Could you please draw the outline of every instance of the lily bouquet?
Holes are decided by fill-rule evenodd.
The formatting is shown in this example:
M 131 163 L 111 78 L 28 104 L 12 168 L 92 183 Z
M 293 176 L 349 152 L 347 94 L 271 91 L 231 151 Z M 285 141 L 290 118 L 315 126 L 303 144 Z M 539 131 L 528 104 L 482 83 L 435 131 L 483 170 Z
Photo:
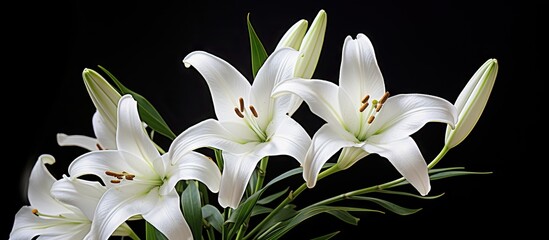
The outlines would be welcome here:
M 59 146 L 78 146 L 87 151 L 74 159 L 61 179 L 55 179 L 46 166 L 56 163 L 53 155 L 43 154 L 37 160 L 31 173 L 28 188 L 29 206 L 23 206 L 16 214 L 10 239 L 52 238 L 57 239 L 108 239 L 116 236 L 141 239 L 132 228 L 141 220 L 147 239 L 279 239 L 302 222 L 323 213 L 328 213 L 345 223 L 357 224 L 357 212 L 378 212 L 389 211 L 403 215 L 415 213 L 417 209 L 405 208 L 371 193 L 430 199 L 431 180 L 477 173 L 458 168 L 434 168 L 448 151 L 464 140 L 473 129 L 487 103 L 497 75 L 498 64 L 496 59 L 488 59 L 472 76 L 454 102 L 428 94 L 399 94 L 392 96 L 386 88 L 371 41 L 362 33 L 344 38 L 338 85 L 334 81 L 313 78 L 324 40 L 327 22 L 327 12 L 320 10 L 309 28 L 307 20 L 297 21 L 282 37 L 274 51 L 267 54 L 248 17 L 247 22 L 251 50 L 253 80 L 249 80 L 229 63 L 209 52 L 193 51 L 183 59 L 184 66 L 199 71 L 210 90 L 216 116 L 198 123 L 177 134 L 172 131 L 160 114 L 145 97 L 131 90 L 104 67 L 83 69 L 82 78 L 96 110 L 92 120 L 95 136 L 57 134 Z M 306 206 L 297 206 L 292 202 L 308 189 L 313 188 L 328 176 L 345 170 L 374 153 L 388 160 L 403 177 L 333 196 Z M 443 148 L 433 160 L 427 162 L 411 136 L 429 122 L 447 124 Z M 292 115 L 303 104 L 325 122 L 312 137 Z M 267 178 L 269 160 L 278 156 L 288 156 L 296 160 L 296 166 L 279 175 Z M 268 191 L 269 187 L 290 179 L 297 184 L 280 191 Z M 346 204 L 350 201 L 374 202 L 378 208 Z M 319 233 L 318 239 L 330 239 L 339 233 Z M 159 138 L 169 139 L 169 146 L 164 147 L 157 143 Z M 400 187 L 409 184 L 415 189 L 412 193 Z M 337 161 L 328 161 L 338 154 Z

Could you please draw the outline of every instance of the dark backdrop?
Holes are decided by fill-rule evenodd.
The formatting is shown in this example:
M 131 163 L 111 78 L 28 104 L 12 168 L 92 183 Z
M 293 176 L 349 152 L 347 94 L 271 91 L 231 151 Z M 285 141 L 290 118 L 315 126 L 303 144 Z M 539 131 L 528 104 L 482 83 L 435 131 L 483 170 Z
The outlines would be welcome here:
M 3 122 L 6 130 L 4 183 L 9 188 L 4 203 L 3 235 L 7 238 L 17 209 L 28 203 L 26 197 L 26 182 L 30 169 L 41 153 L 53 154 L 58 161 L 50 170 L 58 178 L 63 174 L 70 161 L 83 151 L 76 148 L 56 146 L 55 133 L 93 135 L 91 121 L 94 108 L 82 82 L 81 73 L 84 68 L 106 67 L 128 87 L 148 98 L 176 133 L 207 118 L 215 117 L 207 86 L 197 71 L 183 67 L 182 59 L 193 50 L 205 50 L 228 61 L 246 76 L 251 79 L 249 44 L 245 17 L 250 12 L 250 18 L 267 51 L 272 52 L 282 34 L 296 21 L 303 18 L 311 22 L 320 9 L 327 10 L 328 22 L 323 51 L 314 77 L 337 82 L 343 41 L 346 36 L 364 33 L 372 40 L 388 91 L 395 95 L 399 93 L 424 93 L 440 96 L 453 102 L 470 77 L 489 57 L 498 59 L 500 68 L 494 89 L 484 113 L 470 136 L 443 159 L 439 167 L 463 166 L 472 171 L 491 171 L 491 175 L 477 175 L 451 178 L 432 182 L 432 195 L 444 193 L 442 197 L 432 200 L 394 198 L 395 203 L 411 208 L 423 208 L 417 213 L 406 217 L 393 214 L 356 213 L 360 219 L 358 226 L 348 225 L 327 214 L 318 215 L 291 231 L 288 236 L 310 238 L 341 229 L 338 239 L 389 237 L 436 237 L 446 233 L 452 236 L 497 236 L 509 233 L 532 234 L 536 228 L 530 216 L 541 215 L 542 208 L 534 203 L 541 198 L 531 189 L 541 176 L 533 172 L 544 161 L 535 139 L 544 137 L 542 128 L 535 130 L 545 108 L 535 108 L 540 104 L 542 88 L 534 85 L 541 83 L 538 67 L 539 6 L 525 1 L 506 3 L 499 1 L 341 1 L 218 1 L 184 1 L 172 2 L 146 1 L 142 3 L 113 4 L 107 1 L 74 1 L 69 4 L 54 3 L 22 4 L 4 10 L 13 12 L 13 17 L 4 21 L 7 42 L 3 78 Z M 319 183 L 315 189 L 305 191 L 295 202 L 298 207 L 336 194 L 397 178 L 398 174 L 385 159 L 370 155 L 348 170 L 329 177 Z M 430 123 L 413 136 L 427 160 L 433 159 L 443 145 L 444 125 Z M 323 123 L 303 105 L 294 116 L 312 134 Z M 297 161 L 284 157 L 274 157 L 270 162 L 267 178 L 297 166 Z M 301 184 L 301 177 L 284 183 L 294 188 Z

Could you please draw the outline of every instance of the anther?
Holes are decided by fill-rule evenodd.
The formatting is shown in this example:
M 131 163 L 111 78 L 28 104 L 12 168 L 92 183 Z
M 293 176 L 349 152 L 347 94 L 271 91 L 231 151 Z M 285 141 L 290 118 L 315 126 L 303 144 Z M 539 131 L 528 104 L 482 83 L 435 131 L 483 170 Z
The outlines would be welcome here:
M 385 104 L 384 103 L 387 99 L 389 96 L 390 95 L 388 91 L 387 92 L 386 91 L 382 97 L 381 97 L 380 102 L 381 104 Z
M 98 150 L 104 150 L 102 146 L 98 143 L 97 142 L 96 147 Z
M 360 107 L 359 111 L 362 112 L 368 107 L 369 103 L 367 102 L 366 102 Z
M 239 98 L 240 112 L 244 112 L 245 108 L 244 110 L 244 101 L 242 97 Z
M 32 209 L 32 213 L 37 216 L 39 216 L 38 211 L 37 209 Z
M 371 95 L 368 95 L 364 96 L 364 97 L 361 102 L 364 103 L 365 103 L 369 100 L 370 96 Z
M 115 177 L 120 178 L 125 175 L 118 173 L 110 171 L 106 171 L 105 173 L 106 175 Z
M 258 114 L 256 110 L 253 105 L 250 105 L 249 108 L 251 111 L 254 117 L 258 118 Z
M 110 181 L 112 183 L 117 184 L 115 183 L 120 183 L 121 181 L 122 180 L 114 179 Z
M 380 102 L 379 101 L 376 105 L 376 112 L 379 112 L 383 104 Z
M 125 177 L 126 180 L 133 180 L 135 177 L 135 175 L 131 174 L 126 174 Z
M 234 110 L 237 116 L 241 118 L 244 118 L 244 116 L 241 112 L 238 107 L 235 107 Z
M 371 115 L 368 120 L 368 124 L 370 124 L 374 121 L 375 117 L 376 116 Z

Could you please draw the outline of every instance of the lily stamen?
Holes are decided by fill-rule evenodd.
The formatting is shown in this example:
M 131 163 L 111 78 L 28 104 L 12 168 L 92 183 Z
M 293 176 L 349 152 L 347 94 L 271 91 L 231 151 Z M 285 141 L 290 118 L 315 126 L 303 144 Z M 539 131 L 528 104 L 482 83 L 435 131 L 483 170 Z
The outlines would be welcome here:
M 376 106 L 376 110 L 375 108 L 376 112 L 379 112 L 383 104 L 382 105 L 381 101 L 377 103 Z
M 244 101 L 242 97 L 239 98 L 240 112 L 244 112 L 245 108 L 244 107 Z
M 244 118 L 244 116 L 241 111 L 240 111 L 238 107 L 235 107 L 234 110 L 237 116 L 241 118 Z
M 96 147 L 98 150 L 104 150 L 104 148 L 98 143 L 97 142 Z
M 57 218 L 64 218 L 64 216 L 60 214 L 58 215 L 54 215 L 44 214 L 38 211 L 39 210 L 35 208 L 33 209 L 32 210 L 32 214 L 34 214 L 36 216 L 40 217 Z
M 367 123 L 370 124 L 374 121 L 375 117 L 374 115 L 371 115 L 368 120 Z
M 258 114 L 254 106 L 252 105 L 250 105 L 249 108 L 252 113 L 254 117 L 258 118 Z
M 364 102 L 363 100 L 363 104 L 360 108 L 359 111 L 362 112 L 369 106 L 369 103 L 368 102 Z M 368 98 L 368 95 L 367 96 Z
M 385 104 L 383 103 L 386 101 L 389 96 L 390 95 L 388 91 L 386 91 L 379 101 L 381 104 Z
M 109 176 L 115 177 L 117 179 L 113 179 L 109 182 L 114 183 L 120 183 L 122 179 L 131 180 L 132 180 L 136 177 L 135 176 L 134 174 L 131 174 L 125 171 L 122 171 L 122 173 L 119 173 L 111 171 L 105 171 L 105 174 Z
M 365 95 L 361 102 L 364 104 L 367 103 L 368 99 L 369 101 L 370 95 L 366 94 L 368 95 Z

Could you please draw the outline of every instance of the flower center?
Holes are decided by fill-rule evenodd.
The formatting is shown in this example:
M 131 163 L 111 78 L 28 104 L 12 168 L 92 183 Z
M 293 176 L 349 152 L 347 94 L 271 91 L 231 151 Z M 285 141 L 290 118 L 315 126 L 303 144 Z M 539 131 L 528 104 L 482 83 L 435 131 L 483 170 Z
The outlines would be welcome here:
M 112 171 L 106 171 L 105 174 L 114 178 L 110 182 L 114 184 L 120 183 L 123 180 L 128 180 L 132 181 L 135 177 L 136 176 L 127 172 L 123 171 L 120 173 Z
M 239 118 L 243 119 L 248 127 L 258 136 L 261 141 L 266 141 L 267 137 L 267 136 L 261 128 L 258 122 L 258 120 L 259 116 L 257 111 L 253 105 L 249 105 L 247 109 L 245 106 L 244 99 L 241 97 L 238 99 L 239 105 L 234 108 L 235 113 Z
M 362 98 L 361 102 L 361 106 L 359 109 L 361 121 L 361 125 L 359 129 L 358 135 L 356 137 L 360 140 L 366 140 L 366 133 L 372 123 L 382 108 L 384 103 L 385 103 L 389 96 L 389 92 L 385 92 L 383 96 L 379 100 L 373 99 L 370 102 L 370 95 L 366 95 Z

